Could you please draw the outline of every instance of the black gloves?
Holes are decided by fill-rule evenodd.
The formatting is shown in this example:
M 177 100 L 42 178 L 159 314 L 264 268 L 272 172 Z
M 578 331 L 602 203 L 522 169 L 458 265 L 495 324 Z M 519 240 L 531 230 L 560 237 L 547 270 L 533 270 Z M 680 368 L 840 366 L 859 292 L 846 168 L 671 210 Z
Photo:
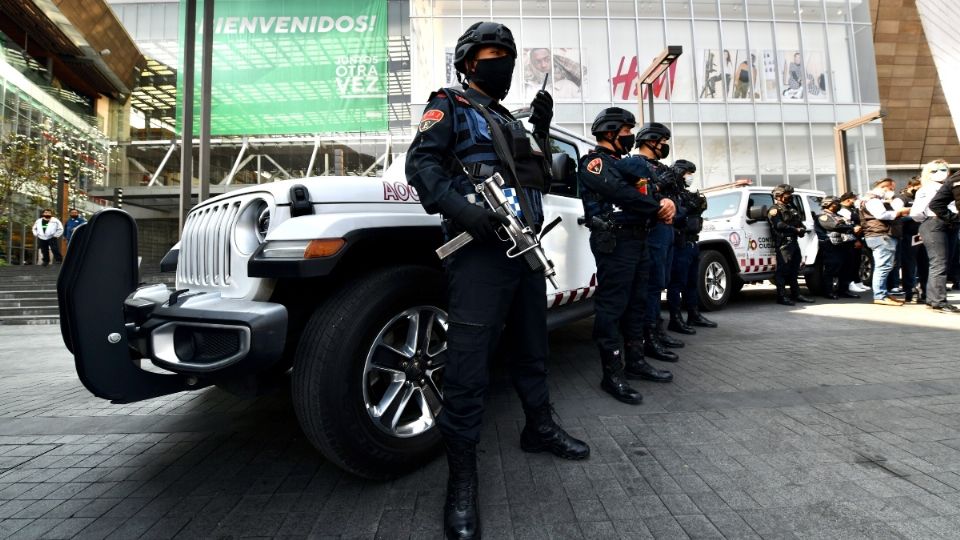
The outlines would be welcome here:
M 547 92 L 540 89 L 531 103 L 531 108 L 532 112 L 529 121 L 534 127 L 534 133 L 548 134 L 550 123 L 553 117 L 553 97 Z
M 472 236 L 475 240 L 483 242 L 496 237 L 496 227 L 499 225 L 508 225 L 509 221 L 507 218 L 486 208 L 473 204 L 467 204 L 464 208 L 453 217 L 453 220 Z

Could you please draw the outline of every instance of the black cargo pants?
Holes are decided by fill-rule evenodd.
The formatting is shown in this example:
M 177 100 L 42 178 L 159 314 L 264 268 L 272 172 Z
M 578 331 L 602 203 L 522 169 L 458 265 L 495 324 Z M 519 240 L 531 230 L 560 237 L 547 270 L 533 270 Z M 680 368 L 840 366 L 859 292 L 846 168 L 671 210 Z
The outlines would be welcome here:
M 785 294 L 785 287 L 790 286 L 791 290 L 790 295 L 795 298 L 800 294 L 798 279 L 802 256 L 798 242 L 795 238 L 791 238 L 788 242 L 779 244 L 776 249 L 776 258 L 775 281 L 778 293 L 781 295 Z
M 438 419 L 439 428 L 445 437 L 459 438 L 479 442 L 484 406 L 484 398 L 489 382 L 490 360 L 505 329 L 505 347 L 513 383 L 525 410 L 533 409 L 549 402 L 545 363 L 549 354 L 546 321 L 546 285 L 543 273 L 532 271 L 522 258 L 511 259 L 506 256 L 507 244 L 498 241 L 483 243 L 474 241 L 466 245 L 449 258 L 446 269 L 448 282 L 449 308 L 447 339 L 447 361 L 443 377 L 443 408 Z
M 616 245 L 608 252 L 597 239 L 597 233 L 592 233 L 590 243 L 597 265 L 597 289 L 594 295 L 595 311 L 593 337 L 601 351 L 621 350 L 621 334 L 626 341 L 642 340 L 648 290 L 649 261 L 645 233 L 620 230 L 615 233 Z

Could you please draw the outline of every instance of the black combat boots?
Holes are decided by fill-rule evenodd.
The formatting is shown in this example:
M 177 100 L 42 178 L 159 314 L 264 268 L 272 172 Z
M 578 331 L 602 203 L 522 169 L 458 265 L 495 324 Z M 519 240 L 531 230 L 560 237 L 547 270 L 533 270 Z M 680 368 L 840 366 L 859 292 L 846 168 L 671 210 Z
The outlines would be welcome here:
M 644 359 L 643 353 L 644 349 L 644 344 L 643 340 L 626 341 L 626 360 L 624 372 L 627 379 L 641 379 L 656 382 L 667 383 L 673 381 L 673 376 L 671 372 L 667 370 L 660 370 L 647 363 Z
M 704 317 L 700 312 L 699 307 L 688 308 L 688 314 L 687 323 L 692 326 L 697 326 L 707 328 L 716 328 L 718 324 Z
M 446 499 L 444 507 L 444 524 L 445 538 L 449 540 L 479 540 L 481 536 L 478 502 L 478 483 L 476 453 L 476 444 L 468 440 L 448 438 L 445 441 L 449 471 Z
M 686 335 L 696 335 L 696 330 L 687 324 L 684 320 L 681 312 L 678 308 L 677 310 L 671 310 L 669 324 L 668 322 L 667 329 L 671 331 Z
M 662 319 L 658 318 L 656 325 L 656 330 L 660 342 L 664 347 L 671 348 L 682 348 L 685 346 L 684 342 L 671 336 L 665 331 Z
M 660 338 L 656 325 L 647 325 L 644 330 L 644 352 L 645 356 L 662 361 L 675 362 L 679 359 L 678 355 L 665 349 L 659 338 Z
M 614 351 L 600 351 L 603 375 L 601 382 L 601 388 L 618 400 L 624 403 L 631 404 L 638 404 L 642 403 L 642 395 L 631 387 L 624 376 L 624 362 L 622 353 L 618 350 Z
M 784 287 L 777 287 L 777 298 L 776 302 L 781 305 L 794 306 L 795 302 L 789 298 L 786 294 Z
M 791 286 L 791 300 L 796 303 L 814 303 L 815 301 L 814 299 L 801 295 L 798 288 L 799 287 Z
M 581 460 L 589 457 L 590 449 L 586 443 L 573 437 L 566 432 L 554 421 L 551 404 L 547 403 L 534 409 L 525 410 L 526 424 L 521 434 L 521 449 L 526 452 L 536 453 L 541 452 L 549 452 L 561 458 L 572 460 Z

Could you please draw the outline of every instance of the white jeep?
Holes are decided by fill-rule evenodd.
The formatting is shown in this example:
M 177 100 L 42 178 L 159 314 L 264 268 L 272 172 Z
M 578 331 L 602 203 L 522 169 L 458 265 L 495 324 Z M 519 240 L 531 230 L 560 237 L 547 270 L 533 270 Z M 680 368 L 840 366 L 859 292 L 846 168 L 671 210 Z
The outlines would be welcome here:
M 239 395 L 254 395 L 292 380 L 292 399 L 304 433 L 332 462 L 357 475 L 374 478 L 392 477 L 420 464 L 430 457 L 440 442 L 435 420 L 441 404 L 446 328 L 444 281 L 436 251 L 442 242 L 439 216 L 425 214 L 415 191 L 405 182 L 401 157 L 380 177 L 317 177 L 245 187 L 205 201 L 190 211 L 180 239 L 160 264 L 163 270 L 176 270 L 176 290 L 162 285 L 138 286 L 136 227 L 129 215 L 115 209 L 96 214 L 74 240 L 59 283 L 63 340 L 74 354 L 80 379 L 93 394 L 117 402 L 130 402 L 214 384 Z M 561 216 L 561 224 L 544 237 L 541 245 L 556 267 L 557 291 L 548 286 L 549 325 L 554 327 L 592 315 L 596 278 L 586 227 L 578 223 L 583 214 L 575 172 L 576 160 L 594 145 L 567 130 L 552 129 L 555 183 L 543 202 L 547 221 Z
M 751 186 L 740 182 L 703 191 L 709 205 L 703 216 L 704 224 L 699 243 L 701 254 L 698 283 L 701 307 L 707 310 L 722 309 L 730 300 L 732 295 L 748 283 L 754 284 L 773 278 L 776 266 L 774 239 L 767 218 L 767 211 L 774 205 L 770 187 Z M 818 241 L 814 229 L 814 219 L 820 212 L 819 202 L 824 196 L 824 192 L 802 189 L 796 189 L 791 203 L 803 216 L 808 233 L 799 239 L 803 260 L 801 272 L 812 292 L 819 291 Z

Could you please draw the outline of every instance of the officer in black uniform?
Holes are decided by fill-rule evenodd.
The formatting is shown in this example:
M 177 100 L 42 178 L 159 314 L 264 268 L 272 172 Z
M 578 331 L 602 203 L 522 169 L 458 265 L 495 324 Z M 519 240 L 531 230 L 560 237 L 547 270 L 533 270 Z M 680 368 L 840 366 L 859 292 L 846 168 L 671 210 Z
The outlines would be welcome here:
M 467 81 L 462 89 L 446 88 L 431 95 L 407 156 L 406 173 L 409 183 L 417 189 L 421 202 L 428 213 L 442 213 L 444 233 L 449 239 L 465 230 L 475 238 L 446 259 L 449 301 L 446 362 L 443 378 L 443 409 L 437 421 L 447 450 L 449 473 L 443 521 L 447 538 L 480 538 L 477 492 L 476 448 L 480 435 L 490 358 L 500 338 L 501 328 L 509 332 L 510 371 L 527 419 L 521 437 L 521 448 L 528 452 L 550 452 L 566 459 L 586 459 L 590 448 L 561 429 L 553 420 L 549 399 L 545 364 L 548 354 L 545 280 L 543 274 L 532 270 L 522 258 L 507 258 L 508 243 L 499 240 L 495 232 L 503 220 L 475 195 L 474 184 L 498 171 L 518 193 L 522 220 L 535 229 L 542 223 L 542 193 L 549 184 L 550 167 L 543 153 L 552 116 L 552 98 L 545 91 L 534 98 L 530 120 L 540 149 L 534 149 L 522 127 L 499 102 L 508 92 L 518 51 L 509 28 L 491 21 L 471 25 L 456 43 L 454 65 Z M 510 143 L 512 156 L 505 155 L 492 130 L 499 130 Z M 525 175 L 511 175 L 510 161 Z
M 683 347 L 685 343 L 665 333 L 660 315 L 660 299 L 662 291 L 666 288 L 671 269 L 674 236 L 673 219 L 683 217 L 679 205 L 678 190 L 669 167 L 658 161 L 669 156 L 669 141 L 671 133 L 668 127 L 659 123 L 645 123 L 638 132 L 636 145 L 640 155 L 631 155 L 619 162 L 618 169 L 629 177 L 636 178 L 649 177 L 657 198 L 661 200 L 668 200 L 675 209 L 675 218 L 655 220 L 647 238 L 647 251 L 650 259 L 644 335 L 645 339 L 645 354 L 649 357 L 662 361 L 675 362 L 679 359 L 677 354 L 666 349 Z
M 841 206 L 839 198 L 831 196 L 822 198 L 821 205 L 823 212 L 817 218 L 815 222 L 815 231 L 818 237 L 820 249 L 822 254 L 822 292 L 825 297 L 830 299 L 847 298 L 860 298 L 858 294 L 849 292 L 850 279 L 847 273 L 841 271 L 844 262 L 849 260 L 856 241 L 855 230 L 855 225 L 837 213 Z M 838 280 L 835 287 L 834 279 Z
M 660 204 L 653 195 L 649 177 L 627 180 L 615 166 L 621 157 L 632 149 L 635 140 L 632 130 L 636 124 L 634 114 L 621 108 L 613 107 L 602 110 L 592 124 L 591 131 L 597 140 L 597 146 L 580 160 L 579 175 L 586 222 L 591 231 L 590 246 L 596 260 L 598 285 L 595 295 L 595 315 L 593 335 L 599 349 L 603 373 L 601 388 L 620 401 L 631 404 L 642 403 L 642 395 L 628 385 L 627 379 L 643 379 L 658 382 L 672 381 L 672 373 L 656 369 L 643 359 L 643 323 L 645 311 L 647 270 L 646 238 L 649 225 L 660 210 Z M 626 364 L 621 344 L 621 331 L 626 352 Z
M 718 325 L 700 314 L 698 282 L 700 253 L 698 243 L 703 224 L 702 214 L 707 208 L 707 200 L 701 193 L 689 191 L 696 168 L 695 164 L 687 160 L 679 159 L 674 162 L 671 168 L 673 178 L 678 184 L 680 205 L 682 209 L 674 219 L 675 239 L 667 297 L 670 314 L 668 330 L 693 336 L 696 332 L 691 326 L 714 328 Z M 687 309 L 687 321 L 682 317 L 682 306 Z
M 773 189 L 772 194 L 775 204 L 768 212 L 768 218 L 775 241 L 776 255 L 776 264 L 775 279 L 777 290 L 777 303 L 792 306 L 797 302 L 812 303 L 812 299 L 802 296 L 799 291 L 798 277 L 802 256 L 797 237 L 805 235 L 807 231 L 800 214 L 791 204 L 794 188 L 787 184 L 780 184 Z M 792 290 L 789 298 L 786 294 L 786 288 L 788 284 Z

